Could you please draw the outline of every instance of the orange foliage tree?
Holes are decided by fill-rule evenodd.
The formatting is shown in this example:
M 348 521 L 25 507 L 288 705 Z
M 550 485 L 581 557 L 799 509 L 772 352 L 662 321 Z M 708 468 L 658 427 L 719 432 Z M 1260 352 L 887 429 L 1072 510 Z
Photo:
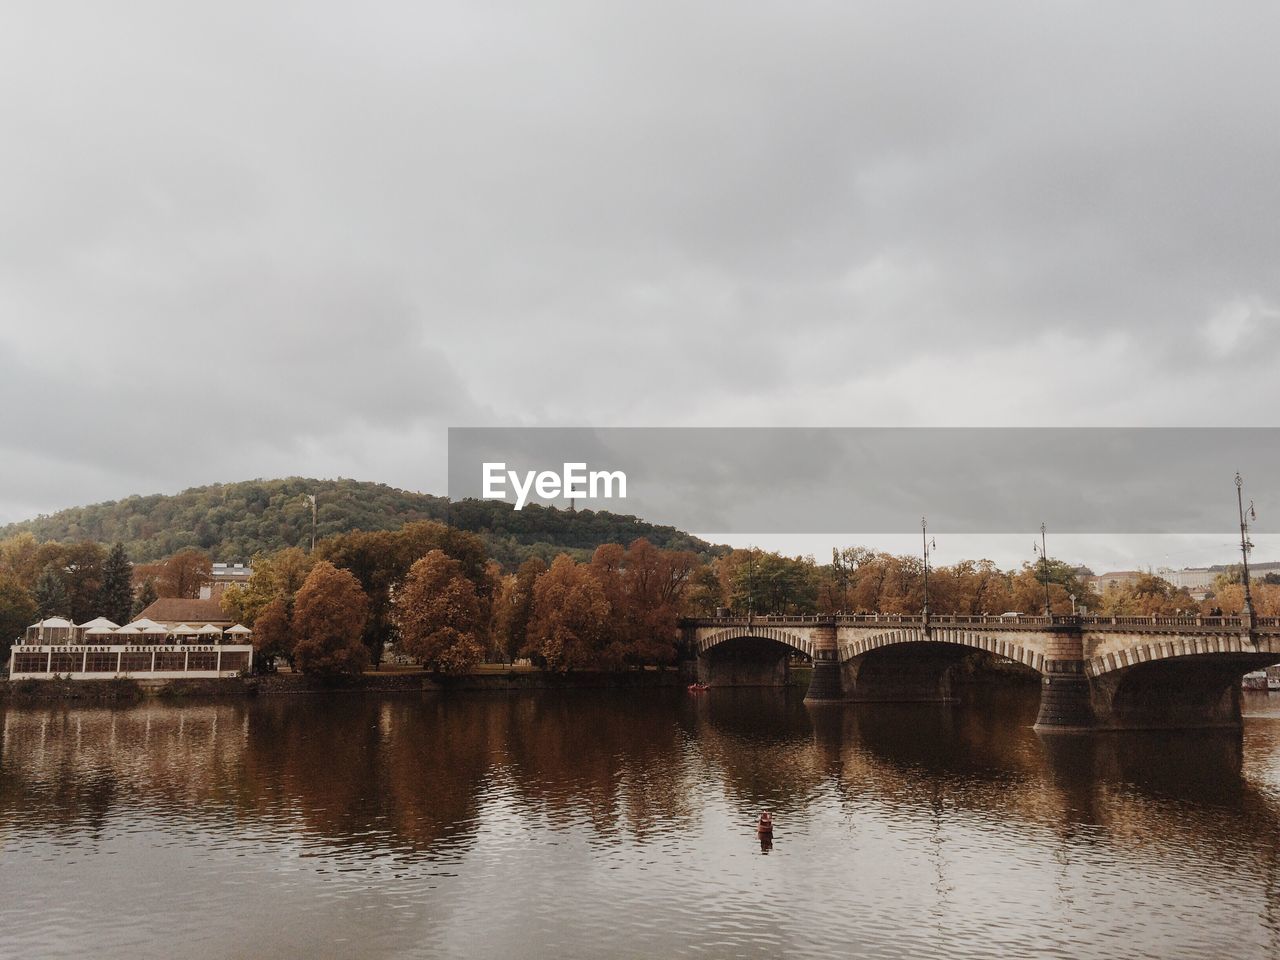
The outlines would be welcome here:
M 325 560 L 314 566 L 296 595 L 291 621 L 294 660 L 303 673 L 323 675 L 357 674 L 364 670 L 370 661 L 368 651 L 361 639 L 367 615 L 368 602 L 355 576 L 348 571 L 338 569 Z
M 393 614 L 403 652 L 444 673 L 464 673 L 480 661 L 484 652 L 478 636 L 482 628 L 481 607 L 474 584 L 463 574 L 461 563 L 435 548 L 413 563 L 401 588 L 395 596 Z
M 568 555 L 557 556 L 548 571 L 537 579 L 534 588 L 533 614 L 530 619 L 526 652 L 541 659 L 548 668 L 561 671 L 591 667 L 596 665 L 606 639 L 610 606 L 601 585 L 588 566 L 578 564 Z

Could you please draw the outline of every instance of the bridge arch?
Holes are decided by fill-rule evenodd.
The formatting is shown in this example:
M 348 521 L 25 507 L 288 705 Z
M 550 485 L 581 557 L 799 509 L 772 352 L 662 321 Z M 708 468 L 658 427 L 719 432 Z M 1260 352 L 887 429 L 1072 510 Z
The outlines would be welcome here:
M 810 658 L 814 657 L 814 644 L 810 638 L 794 631 L 782 628 L 756 624 L 749 626 L 736 626 L 722 629 L 698 638 L 696 642 L 696 653 L 701 655 L 727 642 L 740 639 L 756 639 L 771 640 L 788 647 Z
M 1098 678 L 1147 663 L 1190 657 L 1210 658 L 1219 660 L 1249 658 L 1242 661 L 1242 672 L 1264 665 L 1263 660 L 1273 663 L 1280 661 L 1280 640 L 1273 638 L 1251 640 L 1245 635 L 1218 635 L 1183 636 L 1169 635 L 1143 643 L 1138 643 L 1092 657 L 1086 661 L 1085 672 L 1089 677 Z
M 994 633 L 988 634 L 976 631 L 942 628 L 932 628 L 927 634 L 921 626 L 904 626 L 900 628 L 882 631 L 847 640 L 841 640 L 839 644 L 841 661 L 848 662 L 869 653 L 889 647 L 912 644 L 946 644 L 987 652 L 1024 665 L 1040 673 L 1045 673 L 1043 654 L 1027 647 L 1013 639 Z

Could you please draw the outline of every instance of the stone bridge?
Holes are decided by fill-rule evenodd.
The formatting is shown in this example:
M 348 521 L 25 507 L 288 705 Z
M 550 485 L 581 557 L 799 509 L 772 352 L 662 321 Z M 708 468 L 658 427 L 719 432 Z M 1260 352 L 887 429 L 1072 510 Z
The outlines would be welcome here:
M 796 617 L 723 617 L 687 620 L 683 624 L 686 651 L 697 658 L 699 678 L 716 686 L 777 685 L 785 683 L 791 659 L 798 653 L 814 663 L 808 701 L 931 701 L 951 699 L 952 680 L 961 661 L 980 650 L 1040 674 L 1041 696 L 1038 729 L 1123 729 L 1236 726 L 1240 724 L 1240 680 L 1244 673 L 1280 662 L 1280 617 L 1207 617 L 951 616 L 840 615 Z

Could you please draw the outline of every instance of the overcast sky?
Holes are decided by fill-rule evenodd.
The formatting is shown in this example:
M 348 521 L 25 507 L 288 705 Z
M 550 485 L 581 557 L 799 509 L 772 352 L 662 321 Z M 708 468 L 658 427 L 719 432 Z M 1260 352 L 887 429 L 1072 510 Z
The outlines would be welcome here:
M 452 425 L 1275 425 L 1280 334 L 1280 6 L 1264 2 L 1083 4 L 750 2 L 334 3 L 9 0 L 0 21 L 0 424 L 0 522 L 72 505 L 214 482 L 286 475 L 347 476 L 444 493 L 446 428 Z

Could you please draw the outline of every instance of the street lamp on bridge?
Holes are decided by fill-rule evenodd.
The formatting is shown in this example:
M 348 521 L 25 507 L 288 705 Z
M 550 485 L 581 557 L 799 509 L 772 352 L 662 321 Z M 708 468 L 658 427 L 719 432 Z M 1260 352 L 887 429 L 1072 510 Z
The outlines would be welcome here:
M 1043 522 L 1040 526 L 1041 542 L 1038 546 L 1033 543 L 1033 553 L 1039 553 L 1042 567 L 1042 576 L 1045 594 L 1044 611 L 1046 617 L 1052 617 L 1049 586 L 1049 571 L 1047 553 L 1045 544 L 1046 526 Z
M 1241 538 L 1243 595 L 1244 599 L 1244 614 L 1251 629 L 1254 618 L 1254 608 L 1251 594 L 1248 555 L 1253 545 L 1248 536 L 1248 521 L 1247 517 L 1256 520 L 1256 514 L 1252 500 L 1247 512 L 1243 507 L 1243 498 L 1242 491 L 1243 481 L 1241 475 L 1237 470 L 1235 477 L 1235 483 L 1237 490 L 1239 518 Z
M 924 596 L 922 614 L 923 624 L 927 629 L 930 615 L 929 606 L 928 580 L 929 566 L 929 560 L 932 550 L 936 550 L 936 541 L 931 541 L 927 533 L 927 519 L 923 516 L 921 520 L 922 536 L 923 580 Z

